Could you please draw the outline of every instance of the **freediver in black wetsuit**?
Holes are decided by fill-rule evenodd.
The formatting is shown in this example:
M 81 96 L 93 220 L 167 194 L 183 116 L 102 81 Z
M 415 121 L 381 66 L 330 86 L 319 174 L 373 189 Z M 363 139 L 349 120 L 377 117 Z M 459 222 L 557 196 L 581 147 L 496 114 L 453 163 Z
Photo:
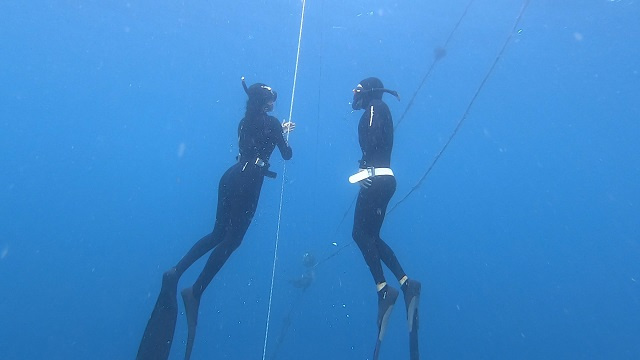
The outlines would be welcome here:
M 315 266 L 317 265 L 317 261 L 313 255 L 309 252 L 305 252 L 303 256 L 303 264 L 306 269 L 303 274 L 293 279 L 289 279 L 289 283 L 293 285 L 294 287 L 302 289 L 304 291 L 311 285 L 315 279 Z
M 289 160 L 292 156 L 292 150 L 287 143 L 283 133 L 291 131 L 295 128 L 295 124 L 291 122 L 280 124 L 276 118 L 267 114 L 272 110 L 278 94 L 265 84 L 257 83 L 247 87 L 243 77 L 242 84 L 248 96 L 245 116 L 240 122 L 238 130 L 239 151 L 238 161 L 225 172 L 219 183 L 216 219 L 213 231 L 199 240 L 176 265 L 163 274 L 161 291 L 147 326 L 137 354 L 137 360 L 160 360 L 168 358 L 174 333 L 177 314 L 177 287 L 179 278 L 194 262 L 212 250 L 206 265 L 193 285 L 183 290 L 182 295 L 185 306 L 188 326 L 188 338 L 185 359 L 190 358 L 195 336 L 200 299 L 204 291 L 232 253 L 241 243 L 255 213 L 264 177 L 276 177 L 275 173 L 269 171 L 269 158 L 277 145 L 284 160 Z
M 359 121 L 358 128 L 359 143 L 362 151 L 362 156 L 358 172 L 349 178 L 350 183 L 357 183 L 361 186 L 356 203 L 352 236 L 361 251 L 375 281 L 378 295 L 378 334 L 373 360 L 378 359 L 380 346 L 385 333 L 388 318 L 399 294 L 398 290 L 387 284 L 383 272 L 381 261 L 389 268 L 398 280 L 403 291 L 409 327 L 411 360 L 419 359 L 417 336 L 418 326 L 418 305 L 421 286 L 420 282 L 408 278 L 391 248 L 379 237 L 388 204 L 396 189 L 396 181 L 390 166 L 393 143 L 393 122 L 389 108 L 382 99 L 384 92 L 389 93 L 399 98 L 396 92 L 385 88 L 379 79 L 372 77 L 361 81 L 354 90 L 352 106 L 353 110 L 365 110 Z

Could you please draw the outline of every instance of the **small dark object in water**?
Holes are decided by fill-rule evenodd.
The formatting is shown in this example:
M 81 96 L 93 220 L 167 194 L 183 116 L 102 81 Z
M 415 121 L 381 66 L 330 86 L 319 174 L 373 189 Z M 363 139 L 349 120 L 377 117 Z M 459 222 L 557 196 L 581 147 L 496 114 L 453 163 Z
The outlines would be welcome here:
M 303 265 L 308 268 L 311 268 L 316 266 L 317 265 L 317 261 L 314 255 L 308 252 L 306 252 L 303 256 Z

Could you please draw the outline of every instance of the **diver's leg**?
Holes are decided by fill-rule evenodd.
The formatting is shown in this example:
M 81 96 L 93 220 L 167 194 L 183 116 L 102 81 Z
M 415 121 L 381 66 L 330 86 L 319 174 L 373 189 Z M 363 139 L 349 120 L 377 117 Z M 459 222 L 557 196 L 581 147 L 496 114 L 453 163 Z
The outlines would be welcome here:
M 242 241 L 254 216 L 256 210 L 262 183 L 262 178 L 246 180 L 248 179 L 240 178 L 238 182 L 244 180 L 244 185 L 235 184 L 242 189 L 232 196 L 228 206 L 224 209 L 229 219 L 229 225 L 226 231 L 223 239 L 216 247 L 211 254 L 204 268 L 198 278 L 193 285 L 193 294 L 198 300 L 206 288 L 230 256 L 232 252 L 238 248 Z M 259 180 L 259 182 L 252 180 Z
M 384 217 L 383 209 L 380 208 L 379 190 L 376 185 L 378 179 L 374 179 L 372 186 L 367 189 L 361 189 L 357 200 L 354 218 L 353 238 L 361 251 L 376 283 L 378 299 L 378 304 L 377 325 L 378 329 L 373 359 L 375 360 L 379 357 L 380 346 L 386 332 L 387 323 L 398 295 L 398 291 L 386 283 L 383 272 L 380 259 L 380 254 L 377 245 L 378 234 Z
M 237 190 L 234 186 L 234 178 L 236 178 L 240 167 L 236 164 L 228 169 L 222 177 L 219 183 L 215 225 L 213 231 L 203 237 L 197 242 L 192 247 L 187 253 L 172 269 L 174 269 L 179 278 L 190 266 L 220 243 L 223 239 L 231 221 L 230 212 L 230 207 L 234 201 L 234 194 Z
M 375 241 L 375 230 L 372 233 L 372 228 L 375 229 L 376 223 L 375 219 L 377 215 L 373 202 L 373 198 L 377 195 L 370 189 L 361 189 L 358 196 L 354 213 L 354 223 L 352 233 L 352 237 L 359 248 L 370 271 L 376 284 L 386 283 L 382 267 L 380 261 L 380 256 Z
M 388 268 L 390 269 L 401 285 L 404 283 L 402 280 L 406 275 L 406 274 L 399 262 L 393 250 L 389 247 L 387 243 L 380 238 L 378 238 L 376 243 L 381 259 Z
M 223 186 L 225 177 L 229 174 L 229 170 L 221 180 L 219 188 L 217 220 L 213 232 L 201 238 L 177 264 L 163 274 L 162 287 L 142 338 L 138 351 L 137 360 L 162 360 L 168 358 L 174 335 L 177 318 L 177 287 L 179 279 L 186 269 L 207 252 L 217 245 L 223 237 L 225 229 L 225 224 L 228 220 L 225 216 L 225 211 L 219 211 L 225 206 L 228 195 L 227 188 Z
M 398 280 L 403 291 L 404 298 L 407 314 L 407 318 L 410 342 L 410 360 L 419 360 L 418 334 L 419 320 L 419 313 L 418 308 L 421 289 L 421 283 L 413 279 L 409 279 L 399 262 L 394 252 L 379 236 L 379 229 L 378 231 L 377 246 L 381 259 L 394 274 Z M 396 182 L 394 177 L 386 177 L 381 184 L 381 197 L 378 199 L 382 202 L 376 205 L 382 209 L 382 218 L 380 224 L 381 227 L 388 204 L 396 188 Z
M 204 291 L 214 277 L 216 275 L 233 252 L 240 244 L 245 231 L 235 231 L 231 229 L 225 238 L 212 252 L 203 270 L 192 287 L 185 288 L 182 292 L 182 297 L 184 302 L 188 328 L 188 336 L 185 360 L 189 359 L 191 354 L 195 337 L 197 325 L 198 313 L 201 297 Z
M 249 181 L 239 182 L 247 179 L 239 178 L 235 185 L 238 190 L 230 198 L 229 205 L 225 210 L 230 219 L 230 225 L 225 234 L 224 238 L 213 250 L 203 270 L 191 288 L 186 288 L 182 292 L 188 327 L 188 335 L 185 360 L 190 359 L 194 343 L 197 325 L 198 313 L 201 297 L 204 291 L 231 255 L 240 245 L 255 213 L 262 183 L 262 177 L 259 183 Z
M 376 209 L 374 216 L 372 216 L 369 226 L 371 232 L 375 237 L 375 243 L 380 259 L 394 274 L 398 280 L 406 275 L 392 249 L 380 238 L 380 231 L 386 216 L 386 211 L 390 200 L 395 192 L 396 186 L 396 181 L 394 177 L 390 176 L 377 177 L 374 185 L 378 196 L 372 198 L 372 208 Z
M 174 272 L 177 277 L 181 277 L 184 272 L 200 258 L 220 243 L 224 234 L 225 226 L 220 224 L 218 220 L 216 220 L 216 224 L 213 231 L 198 240 L 178 263 L 167 272 Z
M 379 234 L 384 220 L 388 204 L 396 189 L 396 181 L 394 177 L 380 177 L 374 184 L 378 192 L 379 196 L 373 199 L 374 204 L 373 207 L 380 210 L 375 213 L 379 216 L 374 217 L 371 225 L 372 231 L 376 232 L 376 245 L 380 258 L 394 274 L 398 280 L 404 293 L 410 327 L 412 323 L 413 313 L 416 309 L 420 294 L 421 284 L 417 281 L 413 279 L 409 280 L 408 277 L 400 264 L 395 254 L 388 244 L 381 239 Z

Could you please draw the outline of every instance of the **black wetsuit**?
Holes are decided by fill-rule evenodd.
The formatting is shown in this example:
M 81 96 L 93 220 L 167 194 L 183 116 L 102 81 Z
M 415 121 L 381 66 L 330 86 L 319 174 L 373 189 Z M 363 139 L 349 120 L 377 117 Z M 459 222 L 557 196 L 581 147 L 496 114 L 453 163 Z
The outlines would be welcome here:
M 394 274 L 398 280 L 405 276 L 404 272 L 391 248 L 380 238 L 380 231 L 386 212 L 388 204 L 396 189 L 396 181 L 394 176 L 374 176 L 370 187 L 366 188 L 362 187 L 358 195 L 354 217 L 354 223 L 352 235 L 360 249 L 376 283 L 379 284 L 385 281 L 380 259 L 381 259 Z M 362 157 L 360 161 L 360 168 L 374 167 L 379 168 L 390 168 L 391 156 L 393 144 L 393 122 L 389 108 L 382 100 L 374 99 L 368 103 L 358 125 L 359 142 L 362 150 Z
M 224 174 L 219 182 L 217 209 L 215 224 L 213 231 L 198 241 L 180 261 L 176 267 L 178 277 L 198 259 L 209 251 L 213 250 L 203 270 L 193 286 L 194 297 L 198 298 L 232 253 L 240 244 L 254 216 L 264 178 L 268 173 L 268 160 L 277 145 L 284 160 L 289 160 L 292 156 L 292 150 L 286 142 L 279 121 L 274 117 L 262 113 L 242 118 L 238 128 L 238 135 L 240 152 L 237 163 L 230 167 Z

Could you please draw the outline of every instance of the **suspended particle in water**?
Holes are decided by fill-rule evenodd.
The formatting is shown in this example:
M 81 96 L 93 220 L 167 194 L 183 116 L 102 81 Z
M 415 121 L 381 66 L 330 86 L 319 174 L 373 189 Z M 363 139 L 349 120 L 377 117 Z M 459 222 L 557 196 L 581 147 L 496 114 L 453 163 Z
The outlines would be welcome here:
M 180 143 L 178 147 L 177 154 L 177 155 L 179 158 L 183 157 L 184 154 L 186 149 L 186 144 L 184 143 Z

